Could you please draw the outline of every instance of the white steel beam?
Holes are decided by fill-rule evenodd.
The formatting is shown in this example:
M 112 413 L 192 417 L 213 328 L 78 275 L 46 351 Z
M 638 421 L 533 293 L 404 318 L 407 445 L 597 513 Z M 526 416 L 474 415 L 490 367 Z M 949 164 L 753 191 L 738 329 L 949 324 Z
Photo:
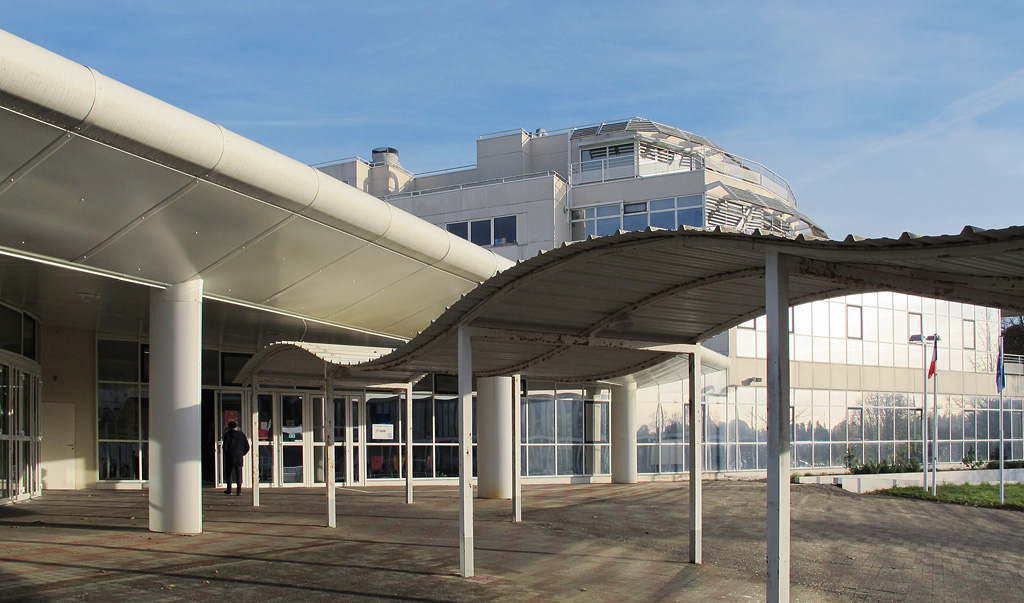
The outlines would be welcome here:
M 412 427 L 413 413 L 413 385 L 409 382 L 404 390 L 406 400 L 404 424 L 405 450 L 405 462 L 406 468 L 405 472 L 406 500 L 407 504 L 413 504 L 414 500 L 413 495 L 413 465 L 412 456 L 413 450 L 412 441 L 413 431 Z
M 254 507 L 260 507 L 259 456 L 259 383 L 258 378 L 254 375 L 252 379 L 250 388 L 251 404 L 251 429 L 250 433 L 251 447 L 251 482 L 252 503 Z
M 688 368 L 689 392 L 689 435 L 690 449 L 689 468 L 690 490 L 689 510 L 690 512 L 689 551 L 690 563 L 702 564 L 702 497 L 703 425 L 702 388 L 701 355 L 699 348 L 690 354 Z
M 503 341 L 515 343 L 537 343 L 573 347 L 577 346 L 594 347 L 661 352 L 678 354 L 689 353 L 695 349 L 698 344 L 672 343 L 593 336 L 578 336 L 538 331 L 476 327 L 470 327 L 470 336 L 475 339 L 483 339 L 495 341 Z
M 354 485 L 354 448 L 353 437 L 355 432 L 352 399 L 348 396 L 344 396 L 344 408 L 345 426 L 344 430 L 345 444 L 345 484 L 348 488 Z
M 521 447 L 521 399 L 522 393 L 521 378 L 518 374 L 512 378 L 512 471 L 512 484 L 513 522 L 522 522 L 522 501 L 521 476 L 522 470 Z
M 472 356 L 470 336 L 464 324 L 458 327 L 458 383 L 459 401 L 458 405 L 459 415 L 458 423 L 459 433 L 459 483 L 460 515 L 460 574 L 464 577 L 475 576 L 474 559 L 473 511 L 472 466 Z
M 790 391 L 789 340 L 789 257 L 771 250 L 766 256 L 767 384 L 768 417 L 767 518 L 767 594 L 769 603 L 785 603 L 789 601 L 790 588 Z
M 325 472 L 325 480 L 327 499 L 327 527 L 332 528 L 337 527 L 334 442 L 335 438 L 334 402 L 333 398 L 334 388 L 333 374 L 328 368 L 328 374 L 324 382 L 323 413 L 324 418 Z

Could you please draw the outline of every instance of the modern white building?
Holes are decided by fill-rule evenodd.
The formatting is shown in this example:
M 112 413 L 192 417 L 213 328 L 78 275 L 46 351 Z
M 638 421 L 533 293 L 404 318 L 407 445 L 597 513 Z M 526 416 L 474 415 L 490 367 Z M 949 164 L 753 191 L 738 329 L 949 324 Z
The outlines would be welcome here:
M 521 475 L 541 482 L 672 478 L 689 469 L 689 561 L 701 563 L 701 464 L 717 474 L 767 472 L 768 600 L 789 600 L 789 474 L 792 467 L 834 468 L 850 450 L 868 460 L 918 454 L 925 351 L 908 343 L 914 335 L 938 335 L 939 461 L 952 464 L 968 449 L 987 459 L 1004 425 L 1011 458 L 1021 458 L 1021 378 L 1008 378 L 1009 410 L 999 413 L 992 370 L 999 314 L 980 303 L 1024 314 L 1024 226 L 922 238 L 832 241 L 801 211 L 784 179 L 693 134 L 637 118 L 552 133 L 515 131 L 480 138 L 478 165 L 418 176 L 399 166 L 394 149 L 380 148 L 373 159 L 309 167 L 12 35 L 0 34 L 0 503 L 24 502 L 48 489 L 148 488 L 150 530 L 189 534 L 202 532 L 202 486 L 223 483 L 216 444 L 227 422 L 237 420 L 255 441 L 245 485 L 258 506 L 260 487 L 324 486 L 328 527 L 337 526 L 334 485 L 377 484 L 404 477 L 410 503 L 414 476 L 431 483 L 459 477 L 460 575 L 473 576 L 473 476 L 479 497 L 513 498 L 513 520 L 519 519 Z
M 375 148 L 371 161 L 355 158 L 317 165 L 319 170 L 515 261 L 589 237 L 650 228 L 712 227 L 790 236 L 826 237 L 826 233 L 798 208 L 795 195 L 786 180 L 762 164 L 730 153 L 703 136 L 638 117 L 553 131 L 512 130 L 478 137 L 476 165 L 417 175 L 402 166 L 395 147 Z M 796 306 L 792 314 L 793 468 L 798 471 L 842 468 L 851 449 L 860 462 L 910 457 L 920 459 L 925 362 L 932 350 L 910 342 L 912 335 L 940 335 L 936 378 L 928 382 L 929 392 L 938 381 L 938 459 L 941 464 L 958 464 L 972 450 L 978 460 L 998 459 L 998 397 L 993 379 L 1001 316 L 995 309 L 897 293 L 880 292 L 840 297 Z M 704 369 L 706 469 L 723 473 L 766 470 L 765 324 L 761 318 L 741 324 L 705 344 L 723 357 Z M 524 476 L 601 476 L 609 473 L 606 426 L 608 393 L 600 383 L 583 389 L 529 381 L 524 406 Z M 671 366 L 638 376 L 637 470 L 640 475 L 679 474 L 687 469 L 684 366 Z M 1022 416 L 1020 396 L 1008 398 L 1004 415 L 1007 459 L 1022 459 Z M 601 463 L 589 464 L 591 446 L 601 451 Z M 1021 374 L 1021 358 L 1010 357 L 1010 371 Z
M 759 163 L 729 153 L 704 137 L 638 118 L 553 132 L 519 130 L 479 137 L 477 165 L 417 176 L 401 166 L 394 148 L 377 149 L 371 162 L 356 159 L 309 168 L 6 33 L 0 39 L 0 121 L 5 137 L 0 157 L 0 369 L 0 502 L 24 500 L 48 488 L 144 488 L 150 483 L 154 439 L 165 422 L 153 419 L 154 313 L 165 301 L 150 294 L 201 281 L 201 294 L 184 287 L 178 293 L 202 301 L 197 414 L 201 482 L 222 484 L 216 445 L 226 422 L 258 415 L 259 479 L 266 486 L 308 486 L 327 483 L 323 394 L 300 385 L 268 385 L 251 401 L 238 374 L 254 354 L 278 340 L 368 346 L 385 351 L 399 346 L 479 283 L 517 261 L 589 236 L 649 228 L 713 227 L 794 237 L 826 234 L 801 211 L 787 181 Z M 906 343 L 912 334 L 940 334 L 939 360 L 940 461 L 956 463 L 972 446 L 980 458 L 991 457 L 998 423 L 992 375 L 998 313 L 987 308 L 880 292 L 818 302 L 793 310 L 794 467 L 838 467 L 850 447 L 867 460 L 918 453 L 924 350 Z M 619 479 L 682 473 L 687 466 L 685 362 L 669 362 L 621 379 L 570 384 L 527 379 L 522 404 L 523 476 L 541 481 L 610 480 L 615 472 L 613 391 L 637 387 L 634 412 L 615 432 L 637 461 L 618 465 Z M 443 480 L 457 477 L 456 377 L 432 373 L 413 386 L 411 460 L 405 460 L 405 398 L 393 389 L 350 387 L 333 392 L 337 483 L 368 484 L 399 478 L 406 463 L 418 479 Z M 765 329 L 756 319 L 708 341 L 703 363 L 706 467 L 716 473 L 765 470 Z M 1021 398 L 1013 397 L 1004 416 L 1012 458 L 1021 458 Z

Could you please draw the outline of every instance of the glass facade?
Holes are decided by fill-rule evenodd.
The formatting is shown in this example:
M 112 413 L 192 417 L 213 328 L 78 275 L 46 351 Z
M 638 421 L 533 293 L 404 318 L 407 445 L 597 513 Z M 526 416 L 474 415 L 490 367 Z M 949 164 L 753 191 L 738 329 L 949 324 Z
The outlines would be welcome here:
M 705 224 L 703 195 L 692 195 L 635 202 L 625 202 L 575 209 L 571 211 L 571 236 L 573 241 L 583 240 L 590 236 L 609 236 L 619 230 L 638 231 L 651 227 L 669 229 L 674 229 L 684 225 L 700 227 Z
M 795 470 L 838 468 L 851 449 L 859 462 L 921 456 L 922 386 L 927 350 L 909 342 L 911 335 L 939 334 L 938 376 L 978 374 L 984 380 L 992 379 L 1001 316 L 993 309 L 891 293 L 872 293 L 810 303 L 792 308 L 791 347 L 795 366 L 827 365 L 847 371 L 865 368 L 903 370 L 905 386 L 882 389 L 877 381 L 865 379 L 863 388 L 832 386 L 826 381 L 821 388 L 792 388 L 792 465 Z M 532 477 L 607 475 L 610 471 L 610 392 L 605 386 L 572 386 L 524 378 L 521 411 L 522 475 Z M 98 423 L 100 480 L 146 480 L 148 348 L 136 342 L 98 341 Z M 410 460 L 405 457 L 405 396 L 391 391 L 361 390 L 334 394 L 336 481 L 361 484 L 369 480 L 401 479 Z M 269 387 L 258 395 L 260 479 L 264 484 L 306 486 L 324 482 L 324 407 L 317 391 Z M 708 471 L 762 471 L 766 469 L 767 427 L 766 391 L 759 379 L 740 379 L 729 370 L 703 374 L 704 466 Z M 451 375 L 432 375 L 415 385 L 412 403 L 412 471 L 416 478 L 452 478 L 458 476 L 457 379 Z M 638 390 L 637 459 L 641 474 L 675 474 L 689 469 L 687 383 L 683 381 Z M 956 464 L 972 450 L 980 460 L 998 459 L 999 423 L 998 397 L 965 390 L 938 394 L 939 462 Z M 204 464 L 217 462 L 214 448 L 227 421 L 236 418 L 247 432 L 250 405 L 236 379 L 249 354 L 203 350 L 204 420 Z M 738 360 L 765 358 L 766 336 L 763 316 L 734 328 L 732 356 Z M 1024 415 L 1021 398 L 1007 398 L 1003 415 L 1007 459 L 1023 459 Z M 14 417 L 8 394 L 0 399 L 6 417 Z M 0 452 L 11 457 L 19 453 L 10 445 Z M 203 470 L 208 482 L 215 473 Z M 2 428 L 10 431 L 12 418 Z
M 606 390 L 567 386 L 541 381 L 524 381 L 521 409 L 521 438 L 522 476 L 586 475 L 607 474 L 610 470 L 609 406 L 610 398 Z
M 103 481 L 110 480 L 148 480 L 148 463 L 146 458 L 148 435 L 148 346 L 134 341 L 102 340 L 97 341 L 97 432 L 99 479 Z
M 1001 318 L 999 312 L 990 308 L 887 292 L 847 296 L 798 306 L 791 309 L 791 329 L 790 342 L 792 361 L 901 368 L 922 369 L 925 364 L 925 352 L 922 346 L 910 343 L 910 336 L 936 334 L 940 336 L 937 370 L 971 373 L 994 373 Z M 765 358 L 767 342 L 764 317 L 741 324 L 736 331 L 736 357 Z
M 40 388 L 39 369 L 35 362 L 36 354 L 37 328 L 35 319 L 19 311 L 0 305 L 0 503 L 22 500 L 38 495 L 41 490 L 39 408 Z

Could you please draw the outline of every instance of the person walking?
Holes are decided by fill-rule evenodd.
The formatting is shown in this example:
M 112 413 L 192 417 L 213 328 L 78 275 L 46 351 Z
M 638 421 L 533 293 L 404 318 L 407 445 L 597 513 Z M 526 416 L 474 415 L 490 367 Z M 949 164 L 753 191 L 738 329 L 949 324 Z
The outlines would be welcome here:
M 236 485 L 236 495 L 240 496 L 244 456 L 250 451 L 250 444 L 244 433 L 238 430 L 236 421 L 229 421 L 227 431 L 223 437 L 223 463 L 227 487 L 225 494 L 232 495 L 232 480 Z

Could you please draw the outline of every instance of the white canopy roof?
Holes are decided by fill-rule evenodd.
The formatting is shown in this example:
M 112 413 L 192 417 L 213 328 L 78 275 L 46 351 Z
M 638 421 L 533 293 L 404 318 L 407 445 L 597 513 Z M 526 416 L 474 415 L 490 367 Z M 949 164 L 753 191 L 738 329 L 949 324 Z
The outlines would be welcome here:
M 0 30 L 0 199 L 0 255 L 158 287 L 202 277 L 206 297 L 366 332 L 403 337 L 413 336 L 461 295 L 512 263 L 323 173 L 14 36 Z

